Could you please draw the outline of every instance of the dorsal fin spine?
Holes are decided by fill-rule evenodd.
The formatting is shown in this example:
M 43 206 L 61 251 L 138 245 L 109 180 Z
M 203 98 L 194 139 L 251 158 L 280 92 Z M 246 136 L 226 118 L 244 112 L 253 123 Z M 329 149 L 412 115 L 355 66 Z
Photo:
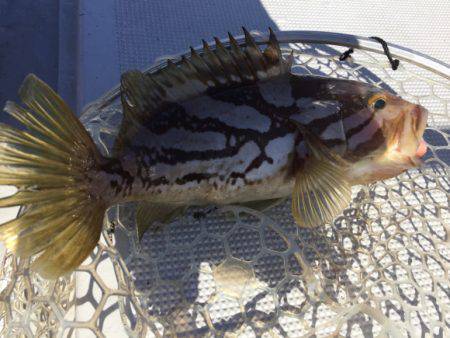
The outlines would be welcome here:
M 269 67 L 269 76 L 278 76 L 283 72 L 284 68 L 281 50 L 278 43 L 277 39 L 272 29 L 269 27 L 269 41 L 266 48 L 263 53 L 267 63 L 273 67 Z
M 197 92 L 197 93 L 205 91 L 208 88 L 206 84 L 204 84 L 195 68 L 192 64 L 189 59 L 184 56 L 183 55 L 179 68 L 185 75 L 189 80 L 189 85 L 192 89 L 192 90 Z
M 204 83 L 208 86 L 215 86 L 219 83 L 217 79 L 215 79 L 208 66 L 205 62 L 195 50 L 193 47 L 190 47 L 191 51 L 191 62 L 195 69 L 196 69 L 198 73 L 199 71 L 200 79 L 204 78 L 205 79 Z
M 268 76 L 261 75 L 264 73 L 264 69 L 266 69 L 265 59 L 262 53 L 256 43 L 254 39 L 246 29 L 242 27 L 243 29 L 246 43 L 245 46 L 245 53 L 251 61 L 249 66 L 253 68 L 254 73 L 258 79 L 264 79 Z
M 222 66 L 218 58 L 215 53 L 212 52 L 208 44 L 205 40 L 202 40 L 203 44 L 203 51 L 204 61 L 215 75 L 218 80 L 221 84 L 224 84 L 229 83 L 230 79 L 227 75 Z
M 235 63 L 239 68 L 240 73 L 242 78 L 249 81 L 254 81 L 256 78 L 254 73 L 247 61 L 244 53 L 239 46 L 237 42 L 230 32 L 228 32 L 229 39 L 230 43 L 230 54 L 233 59 Z
M 214 37 L 215 42 L 216 46 L 216 54 L 224 69 L 227 74 L 228 74 L 231 81 L 238 82 L 242 82 L 242 79 L 239 73 L 238 67 L 234 64 L 234 62 L 229 53 L 223 45 L 221 41 L 216 37 Z
M 121 80 L 122 101 L 124 114 L 121 130 L 117 139 L 114 153 L 119 152 L 127 142 L 136 128 L 127 128 L 127 123 L 132 124 L 136 127 L 150 116 L 170 103 L 181 102 L 190 98 L 201 95 L 210 90 L 218 90 L 239 84 L 248 84 L 253 83 L 289 73 L 292 63 L 292 54 L 287 60 L 283 59 L 279 44 L 273 31 L 269 29 L 270 35 L 264 51 L 261 50 L 253 37 L 244 27 L 245 43 L 241 46 L 229 32 L 229 48 L 226 48 L 218 38 L 214 38 L 216 46 L 213 50 L 207 42 L 203 40 L 203 49 L 200 53 L 191 47 L 190 57 L 183 56 L 178 63 L 168 60 L 166 66 L 152 73 L 144 74 L 138 71 L 130 71 L 123 74 Z
M 147 80 L 148 85 L 153 86 L 154 86 L 157 91 L 160 100 L 168 100 L 171 98 L 168 94 L 168 89 L 163 82 L 160 81 L 165 79 L 161 79 L 162 76 L 160 74 L 156 74 L 153 76 L 148 76 L 148 82 Z
M 168 73 L 171 77 L 175 79 L 180 83 L 182 84 L 186 82 L 187 80 L 187 79 L 183 73 L 178 71 L 178 67 L 170 60 L 168 60 L 167 63 L 167 67 Z

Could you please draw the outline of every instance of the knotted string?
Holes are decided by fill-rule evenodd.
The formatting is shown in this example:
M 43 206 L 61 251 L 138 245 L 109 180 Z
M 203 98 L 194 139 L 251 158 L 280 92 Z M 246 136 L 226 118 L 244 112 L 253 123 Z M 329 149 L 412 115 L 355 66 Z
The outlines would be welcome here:
M 378 42 L 382 45 L 384 52 L 384 53 L 388 59 L 391 65 L 392 70 L 397 70 L 400 62 L 398 59 L 394 59 L 391 54 L 387 43 L 381 38 L 374 36 L 370 38 Z M 351 56 L 351 55 L 354 51 L 353 48 L 349 48 L 349 49 L 340 55 L 339 58 L 340 61 L 344 61 Z

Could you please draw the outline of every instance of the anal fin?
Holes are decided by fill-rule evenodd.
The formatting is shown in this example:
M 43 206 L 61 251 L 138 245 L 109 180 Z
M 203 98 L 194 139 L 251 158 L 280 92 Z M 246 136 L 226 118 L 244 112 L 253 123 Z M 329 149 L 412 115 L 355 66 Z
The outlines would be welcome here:
M 161 226 L 169 223 L 179 216 L 183 214 L 186 210 L 188 206 L 182 206 L 159 203 L 155 203 L 144 201 L 138 204 L 136 211 L 136 223 L 137 229 L 138 239 L 141 240 L 146 231 L 152 228 L 156 230 Z

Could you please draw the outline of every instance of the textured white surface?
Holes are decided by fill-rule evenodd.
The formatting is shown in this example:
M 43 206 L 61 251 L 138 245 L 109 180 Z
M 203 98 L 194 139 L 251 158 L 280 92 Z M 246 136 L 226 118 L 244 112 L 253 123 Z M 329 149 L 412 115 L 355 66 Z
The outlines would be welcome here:
M 305 0 L 301 1 L 291 0 L 261 0 L 262 3 L 268 14 L 277 25 L 280 30 L 313 30 L 345 33 L 364 36 L 378 36 L 390 42 L 422 52 L 450 64 L 450 46 L 448 42 L 450 35 L 450 1 L 443 0 L 421 1 L 414 0 L 392 1 L 385 0 L 371 1 L 317 1 Z

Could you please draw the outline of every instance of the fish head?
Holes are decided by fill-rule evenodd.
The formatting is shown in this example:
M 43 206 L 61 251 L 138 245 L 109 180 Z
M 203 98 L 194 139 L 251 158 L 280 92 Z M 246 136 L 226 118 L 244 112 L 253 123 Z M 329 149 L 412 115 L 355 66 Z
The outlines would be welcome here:
M 342 106 L 343 124 L 347 139 L 348 154 L 356 160 L 352 163 L 348 172 L 349 180 L 354 184 L 363 184 L 394 177 L 411 168 L 417 167 L 422 164 L 421 158 L 426 153 L 427 149 L 423 136 L 426 127 L 428 112 L 423 106 L 409 102 L 390 92 L 368 84 L 363 84 L 352 81 L 347 90 L 347 94 L 343 96 Z
M 374 110 L 374 118 L 381 127 L 385 140 L 385 150 L 382 156 L 387 159 L 396 159 L 402 161 L 411 162 L 415 167 L 421 164 L 420 158 L 426 153 L 426 146 L 423 140 L 423 136 L 426 126 L 428 112 L 422 105 L 411 103 L 397 96 L 384 92 L 374 94 L 369 100 L 368 105 Z

